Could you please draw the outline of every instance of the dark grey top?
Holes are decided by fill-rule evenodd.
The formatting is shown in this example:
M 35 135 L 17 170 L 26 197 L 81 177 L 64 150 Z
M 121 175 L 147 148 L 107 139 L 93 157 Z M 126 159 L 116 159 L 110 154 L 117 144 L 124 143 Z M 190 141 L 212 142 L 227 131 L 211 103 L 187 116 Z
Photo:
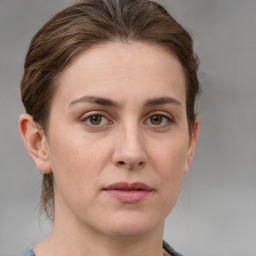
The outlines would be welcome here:
M 163 241 L 163 248 L 172 256 L 182 256 L 182 255 L 175 251 L 167 242 Z M 33 249 L 31 249 L 29 250 L 20 256 L 35 256 L 34 251 L 33 253 Z
M 174 250 L 167 242 L 163 241 L 163 248 L 172 256 L 182 256 L 182 255 Z

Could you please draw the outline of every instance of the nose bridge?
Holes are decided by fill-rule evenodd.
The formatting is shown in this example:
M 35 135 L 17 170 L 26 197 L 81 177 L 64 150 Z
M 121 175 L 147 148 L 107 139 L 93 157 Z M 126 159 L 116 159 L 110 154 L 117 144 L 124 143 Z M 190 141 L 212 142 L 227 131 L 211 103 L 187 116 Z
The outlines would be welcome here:
M 124 124 L 120 125 L 118 135 L 116 139 L 115 151 L 113 158 L 115 165 L 122 166 L 131 169 L 135 169 L 144 166 L 147 160 L 147 155 L 145 150 L 144 137 L 138 123 L 134 121 L 129 121 Z

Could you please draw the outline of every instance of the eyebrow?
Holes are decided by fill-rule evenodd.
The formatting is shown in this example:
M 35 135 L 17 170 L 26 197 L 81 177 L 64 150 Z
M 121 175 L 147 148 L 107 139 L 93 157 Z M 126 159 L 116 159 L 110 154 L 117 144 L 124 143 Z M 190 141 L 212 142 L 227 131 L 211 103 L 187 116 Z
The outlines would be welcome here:
M 181 107 L 182 106 L 181 101 L 180 103 L 177 99 L 170 97 L 162 97 L 158 98 L 148 99 L 145 104 L 145 106 L 149 107 L 152 106 L 161 105 L 171 103 Z
M 73 106 L 75 104 L 85 102 L 94 103 L 100 105 L 108 106 L 118 108 L 120 107 L 120 104 L 112 100 L 106 98 L 93 96 L 84 96 L 82 97 L 74 100 L 70 103 L 69 107 Z
M 82 97 L 74 100 L 70 103 L 69 107 L 73 106 L 74 104 L 86 102 L 93 103 L 100 105 L 113 107 L 116 108 L 121 108 L 121 105 L 117 102 L 113 100 L 107 98 L 95 96 L 84 96 Z M 182 105 L 177 99 L 170 97 L 158 97 L 160 98 L 155 98 L 149 99 L 145 102 L 145 106 L 148 107 L 166 104 L 170 104 L 168 103 L 174 104 L 178 106 L 182 106 Z

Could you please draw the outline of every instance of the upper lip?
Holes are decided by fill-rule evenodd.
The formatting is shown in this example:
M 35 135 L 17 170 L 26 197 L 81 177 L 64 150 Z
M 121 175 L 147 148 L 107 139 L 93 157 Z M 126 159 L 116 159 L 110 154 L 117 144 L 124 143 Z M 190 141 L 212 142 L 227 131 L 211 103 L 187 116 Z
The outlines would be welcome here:
M 151 187 L 144 183 L 140 182 L 129 183 L 127 182 L 116 182 L 118 183 L 114 183 L 104 188 L 104 190 L 122 190 L 126 191 L 139 190 L 152 191 L 153 189 Z

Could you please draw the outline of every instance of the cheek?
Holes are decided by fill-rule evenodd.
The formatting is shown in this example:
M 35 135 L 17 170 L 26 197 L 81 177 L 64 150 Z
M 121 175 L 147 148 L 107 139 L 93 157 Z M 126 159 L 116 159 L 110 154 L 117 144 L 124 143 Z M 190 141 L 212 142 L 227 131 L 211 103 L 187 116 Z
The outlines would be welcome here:
M 169 209 L 173 207 L 179 195 L 182 184 L 183 178 L 185 173 L 185 169 L 187 156 L 187 152 L 188 144 L 186 140 L 180 140 L 176 140 L 168 141 L 158 146 L 161 148 L 155 147 L 154 152 L 153 151 L 155 161 L 153 162 L 155 170 L 158 170 L 158 174 L 160 187 L 163 200 L 163 204 Z
M 94 143 L 87 138 L 83 138 L 83 137 L 76 134 L 67 133 L 65 134 L 69 134 L 68 138 L 60 132 L 52 138 L 50 148 L 50 158 L 52 166 L 53 173 L 55 178 L 55 184 L 59 189 L 69 191 L 73 191 L 74 194 L 81 193 L 82 190 L 89 189 L 94 185 L 105 162 L 107 152 L 106 149 L 103 149 L 104 145 L 99 145 Z
M 183 177 L 185 169 L 187 157 L 188 144 L 184 141 L 180 141 L 180 140 L 175 141 L 173 140 L 174 141 L 163 143 L 160 147 L 160 148 L 155 147 L 154 152 L 153 151 L 155 161 L 154 164 L 159 166 L 155 168 L 158 169 L 161 176 L 166 179 L 174 179 L 174 180 L 179 177 Z

